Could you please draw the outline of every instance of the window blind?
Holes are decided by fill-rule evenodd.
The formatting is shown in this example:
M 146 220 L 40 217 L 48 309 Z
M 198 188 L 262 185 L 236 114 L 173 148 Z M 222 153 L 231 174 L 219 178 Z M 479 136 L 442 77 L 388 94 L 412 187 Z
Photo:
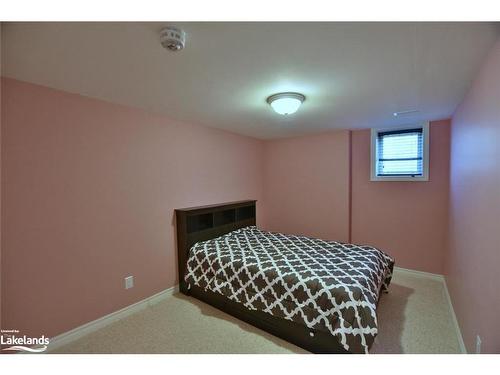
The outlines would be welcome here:
M 414 129 L 409 129 L 381 132 L 377 134 L 377 176 L 423 176 L 423 128 L 416 128 Z

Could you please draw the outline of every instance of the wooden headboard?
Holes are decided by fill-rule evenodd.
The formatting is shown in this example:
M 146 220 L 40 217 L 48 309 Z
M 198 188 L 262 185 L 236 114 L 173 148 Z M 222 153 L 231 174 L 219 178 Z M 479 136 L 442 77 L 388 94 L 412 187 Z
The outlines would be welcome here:
M 237 229 L 252 225 L 256 225 L 256 200 L 241 201 L 212 205 L 179 209 L 175 209 L 176 218 L 177 240 L 178 264 L 179 287 L 181 292 L 186 293 L 187 289 L 184 281 L 184 277 L 190 248 L 197 242 L 204 241 L 218 237 Z

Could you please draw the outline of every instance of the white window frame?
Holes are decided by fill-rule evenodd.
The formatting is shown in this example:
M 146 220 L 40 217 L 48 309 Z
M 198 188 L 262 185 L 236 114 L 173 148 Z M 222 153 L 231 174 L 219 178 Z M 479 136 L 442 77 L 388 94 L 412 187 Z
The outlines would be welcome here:
M 371 129 L 371 181 L 429 181 L 429 122 L 415 124 L 392 128 L 385 128 Z M 377 147 L 377 140 L 379 132 L 404 130 L 409 129 L 422 128 L 423 136 L 423 172 L 422 176 L 376 176 L 377 154 L 378 156 Z

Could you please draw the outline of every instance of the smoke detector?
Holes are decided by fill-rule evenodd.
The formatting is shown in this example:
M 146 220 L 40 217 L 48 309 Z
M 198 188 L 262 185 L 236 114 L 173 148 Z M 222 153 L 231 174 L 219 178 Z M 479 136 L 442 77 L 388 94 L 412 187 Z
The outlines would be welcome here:
M 182 50 L 185 46 L 185 39 L 186 35 L 183 30 L 172 27 L 164 27 L 160 32 L 160 40 L 163 47 L 171 51 L 178 51 Z

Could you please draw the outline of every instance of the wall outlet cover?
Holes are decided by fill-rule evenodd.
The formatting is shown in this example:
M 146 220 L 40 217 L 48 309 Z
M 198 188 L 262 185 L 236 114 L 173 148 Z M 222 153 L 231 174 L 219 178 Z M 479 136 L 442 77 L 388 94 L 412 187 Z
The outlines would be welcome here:
M 476 338 L 476 354 L 480 354 L 481 352 L 481 347 L 482 341 L 479 335 L 477 335 Z
M 129 289 L 133 287 L 134 285 L 134 277 L 132 276 L 127 276 L 129 277 L 125 277 L 125 289 Z

